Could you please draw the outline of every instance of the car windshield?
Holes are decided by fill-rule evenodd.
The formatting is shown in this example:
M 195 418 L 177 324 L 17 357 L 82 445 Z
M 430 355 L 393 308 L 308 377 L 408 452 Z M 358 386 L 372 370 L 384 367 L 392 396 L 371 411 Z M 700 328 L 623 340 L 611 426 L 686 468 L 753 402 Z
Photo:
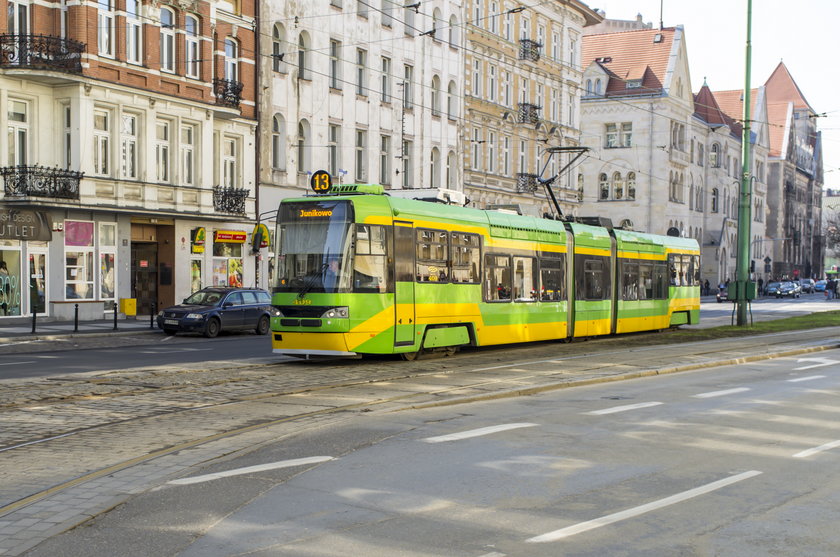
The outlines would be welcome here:
M 773 289 L 771 288 L 776 288 L 780 287 L 780 283 L 778 282 L 772 282 L 768 284 L 768 288 Z
M 206 291 L 202 290 L 194 293 L 184 300 L 184 304 L 211 306 L 217 305 L 223 296 L 223 292 L 213 291 Z

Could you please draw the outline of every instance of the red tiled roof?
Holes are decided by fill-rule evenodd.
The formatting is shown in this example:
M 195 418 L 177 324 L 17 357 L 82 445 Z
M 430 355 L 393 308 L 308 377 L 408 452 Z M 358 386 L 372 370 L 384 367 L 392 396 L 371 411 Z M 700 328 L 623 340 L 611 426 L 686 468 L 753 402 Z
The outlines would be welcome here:
M 768 104 L 783 102 L 793 102 L 796 109 L 806 108 L 813 111 L 796 83 L 793 79 L 783 62 L 780 62 L 765 84 Z
M 675 33 L 675 27 L 661 29 L 646 29 L 604 34 L 587 35 L 583 37 L 582 56 L 583 68 L 587 67 L 597 59 L 610 59 L 600 64 L 614 74 L 618 79 L 612 78 L 607 86 L 606 95 L 650 94 L 652 90 L 661 90 L 664 84 Z M 642 87 L 638 89 L 626 89 L 626 80 L 642 79 Z M 661 35 L 661 42 L 653 42 L 657 34 Z
M 717 94 L 712 92 L 705 83 L 700 90 L 694 97 L 695 115 L 712 125 L 725 125 L 729 127 L 732 135 L 740 136 L 742 131 L 742 126 L 729 115 L 720 108 L 717 98 Z
M 715 91 L 713 94 L 721 110 L 732 118 L 739 121 L 743 120 L 743 90 L 729 90 L 725 91 Z M 758 89 L 752 89 L 750 102 L 751 112 L 751 117 L 754 118 L 758 92 Z
M 768 120 L 769 124 L 768 128 L 770 141 L 770 156 L 777 157 L 782 156 L 781 150 L 783 145 L 787 129 L 788 112 L 789 102 L 780 102 L 768 103 L 767 109 L 768 111 Z

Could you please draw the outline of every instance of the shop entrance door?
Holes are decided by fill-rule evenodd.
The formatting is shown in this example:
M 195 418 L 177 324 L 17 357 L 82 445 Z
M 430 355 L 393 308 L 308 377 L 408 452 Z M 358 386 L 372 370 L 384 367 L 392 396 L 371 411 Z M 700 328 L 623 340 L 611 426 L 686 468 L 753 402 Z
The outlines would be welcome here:
M 48 298 L 46 277 L 47 276 L 47 257 L 46 253 L 34 252 L 30 252 L 28 256 L 29 296 L 29 313 L 46 314 L 46 301 Z
M 131 252 L 131 285 L 132 297 L 136 299 L 137 315 L 150 315 L 152 311 L 152 304 L 155 304 L 155 311 L 160 310 L 157 306 L 158 269 L 157 260 L 158 256 L 156 243 L 132 243 Z

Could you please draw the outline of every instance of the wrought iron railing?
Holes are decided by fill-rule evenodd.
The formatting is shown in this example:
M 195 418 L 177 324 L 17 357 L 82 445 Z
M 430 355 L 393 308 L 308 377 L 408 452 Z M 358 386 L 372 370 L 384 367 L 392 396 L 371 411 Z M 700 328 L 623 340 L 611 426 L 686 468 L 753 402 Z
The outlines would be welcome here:
M 518 103 L 518 109 L 517 119 L 518 123 L 535 124 L 539 123 L 540 119 L 539 111 L 542 107 L 528 103 Z
M 216 186 L 213 190 L 214 209 L 219 212 L 238 214 L 246 214 L 245 201 L 249 194 L 249 190 L 234 187 Z
M 4 181 L 4 191 L 6 197 L 23 197 L 34 196 L 65 199 L 79 199 L 80 195 L 79 181 L 84 177 L 84 173 L 70 170 L 34 165 L 36 166 L 14 166 L 0 167 L 0 174 Z
M 538 175 L 527 173 L 516 173 L 517 183 L 517 192 L 533 193 L 539 188 Z
M 216 97 L 216 104 L 229 107 L 238 108 L 240 104 L 244 86 L 242 82 L 219 78 L 214 78 L 213 83 L 214 93 Z
M 526 60 L 536 62 L 540 59 L 540 55 L 542 44 L 536 41 L 528 39 L 521 39 L 520 43 L 519 60 Z
M 74 40 L 44 35 L 31 35 L 1 34 L 0 39 L 0 67 L 9 68 L 15 67 L 33 69 L 41 69 L 73 73 L 82 73 L 81 57 L 85 50 L 85 44 Z

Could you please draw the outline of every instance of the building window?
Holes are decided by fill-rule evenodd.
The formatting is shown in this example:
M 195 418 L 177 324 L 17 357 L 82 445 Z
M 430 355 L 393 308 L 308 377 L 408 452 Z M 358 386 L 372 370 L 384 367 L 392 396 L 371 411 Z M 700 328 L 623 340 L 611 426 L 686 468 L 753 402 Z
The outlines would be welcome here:
M 527 173 L 527 165 L 526 161 L 527 153 L 526 143 L 523 139 L 519 143 L 519 173 Z
M 200 33 L 199 20 L 194 16 L 188 14 L 185 18 L 185 44 L 186 50 L 185 54 L 186 76 L 197 79 L 200 77 L 200 58 L 201 60 L 199 37 Z
M 416 31 L 415 26 L 415 8 L 410 4 L 404 5 L 403 10 L 404 34 L 406 35 L 413 36 L 414 32 Z
M 459 35 L 458 31 L 460 27 L 457 19 L 454 15 L 450 17 L 449 24 L 449 43 L 451 47 L 455 48 L 459 48 Z
M 126 0 L 126 61 L 135 64 L 142 64 L 142 34 L 141 5 L 139 0 Z
M 709 156 L 709 165 L 714 168 L 720 167 L 720 145 L 717 143 L 713 143 L 710 149 Z
M 366 65 L 367 51 L 363 49 L 357 49 L 356 64 L 356 94 L 358 95 L 367 96 L 366 70 Z
M 403 94 L 403 105 L 405 109 L 412 109 L 414 104 L 413 89 L 413 66 L 406 64 L 404 67 Z
M 64 159 L 64 169 L 70 169 L 72 162 L 72 149 L 73 145 L 72 122 L 72 109 L 68 104 L 63 107 L 63 119 L 64 131 L 63 135 L 64 143 L 63 155 Z
M 331 176 L 338 176 L 340 171 L 340 126 L 330 123 L 328 131 L 328 166 Z
M 99 227 L 99 246 L 100 250 L 99 257 L 99 289 L 100 299 L 104 301 L 111 301 L 115 300 L 116 286 L 116 224 L 106 223 L 101 223 Z M 113 307 L 106 304 L 107 310 Z
M 296 140 L 297 150 L 297 169 L 299 173 L 304 173 L 310 166 L 310 161 L 309 156 L 310 150 L 309 146 L 310 128 L 308 121 L 304 120 L 301 120 L 298 125 L 297 142 Z
M 489 30 L 493 35 L 498 34 L 499 30 L 498 20 L 499 18 L 499 7 L 498 2 L 494 1 L 490 3 L 489 26 Z
M 457 175 L 456 156 L 454 151 L 450 151 L 447 157 L 446 170 L 446 182 L 445 184 L 448 189 L 455 189 L 455 183 Z
M 286 63 L 281 59 L 284 53 L 285 33 L 284 27 L 279 23 L 274 25 L 272 35 L 272 71 L 284 73 L 286 72 Z
M 496 169 L 495 168 L 496 146 L 495 141 L 495 132 L 488 132 L 488 156 L 487 169 L 488 173 L 494 173 Z
M 235 40 L 231 38 L 226 38 L 225 43 L 224 74 L 225 79 L 233 82 L 238 81 L 239 75 L 238 68 L 239 46 Z
M 107 111 L 99 110 L 94 110 L 94 129 L 93 138 L 94 144 L 93 148 L 94 162 L 94 174 L 102 176 L 107 176 L 110 172 L 110 115 Z
M 391 103 L 391 85 L 390 81 L 391 59 L 387 57 L 382 57 L 381 62 L 381 84 L 380 82 L 381 101 L 387 103 Z
M 272 135 L 271 139 L 272 167 L 278 170 L 285 170 L 285 163 L 286 155 L 284 146 L 285 142 L 285 120 L 281 114 L 274 114 L 272 121 Z
M 196 130 L 194 125 L 181 125 L 181 140 L 180 144 L 181 156 L 181 182 L 186 185 L 194 185 L 196 181 L 195 178 L 195 170 Z
M 512 27 L 513 23 L 512 22 L 513 16 L 510 11 L 506 11 L 504 15 L 503 30 L 503 38 L 508 41 L 511 40 L 512 32 Z
M 330 40 L 329 84 L 330 88 L 337 89 L 341 89 L 341 62 L 340 58 L 341 44 L 338 40 Z
M 365 182 L 367 174 L 366 169 L 366 161 L 365 152 L 367 139 L 366 134 L 367 132 L 363 130 L 356 130 L 355 138 L 355 151 L 356 155 L 355 160 L 355 177 L 358 182 Z
M 381 0 L 380 12 L 382 13 L 381 24 L 386 27 L 392 27 L 393 18 L 392 13 L 393 8 L 394 10 L 394 4 L 393 0 Z
M 636 172 L 629 172 L 627 176 L 627 200 L 635 200 L 636 194 Z
M 431 152 L 430 159 L 430 166 L 431 188 L 440 188 L 440 152 L 437 147 L 433 147 Z
M 308 37 L 305 33 L 301 33 L 298 42 L 298 75 L 299 79 L 309 79 L 308 72 L 309 71 L 308 64 Z
M 170 171 L 170 142 L 171 124 L 166 121 L 158 121 L 156 124 L 156 139 L 155 143 L 156 165 L 156 174 L 158 182 L 167 183 L 171 180 Z
M 121 120 L 122 120 L 121 133 L 121 174 L 124 178 L 135 179 L 138 177 L 137 169 L 138 155 L 138 133 L 137 116 L 130 114 L 123 114 Z
M 412 177 L 413 169 L 413 142 L 405 140 L 402 145 L 402 174 L 403 172 L 402 185 L 403 188 L 411 188 L 413 181 Z
M 357 12 L 356 10 L 357 15 L 364 18 L 368 17 L 368 0 L 357 0 Z
M 230 188 L 238 187 L 239 183 L 238 178 L 238 151 L 236 139 L 225 137 L 223 140 L 222 165 L 223 169 L 223 186 Z
M 510 166 L 511 166 L 510 139 L 509 137 L 505 137 L 502 142 L 502 174 L 505 176 L 510 176 L 511 170 Z
M 599 200 L 608 200 L 610 197 L 610 186 L 607 175 L 606 173 L 599 173 Z
M 623 199 L 624 195 L 624 185 L 621 174 L 618 172 L 614 172 L 612 179 L 612 187 L 613 197 L 615 200 L 619 200 Z
M 484 143 L 481 139 L 481 129 L 477 127 L 473 129 L 472 150 L 472 169 L 479 171 L 481 170 L 481 145 Z
M 93 299 L 94 295 L 94 223 L 86 221 L 64 221 L 65 263 L 65 299 Z
M 488 99 L 492 102 L 496 102 L 496 91 L 497 87 L 496 78 L 496 66 L 491 65 L 488 69 L 488 89 L 487 91 L 488 95 Z
M 161 8 L 160 13 L 160 70 L 167 72 L 174 73 L 175 69 L 175 19 L 174 12 L 168 8 Z
M 556 33 L 552 33 L 552 58 L 556 61 L 560 62 L 560 43 L 559 34 L 555 32 Z
M 606 148 L 623 148 L 630 147 L 632 142 L 632 123 L 612 123 L 606 125 Z
M 482 14 L 483 10 L 482 5 L 482 0 L 473 0 L 473 19 L 472 24 L 480 28 L 482 25 Z
M 97 21 L 98 29 L 98 53 L 103 56 L 114 57 L 115 22 L 115 8 L 113 0 L 98 0 L 98 17 Z M 8 7 L 13 8 L 14 4 L 10 3 Z
M 8 164 L 13 166 L 24 165 L 28 165 L 28 148 L 29 128 L 30 124 L 28 119 L 29 107 L 26 102 L 12 99 L 8 100 Z
M 439 76 L 434 75 L 432 79 L 431 94 L 431 110 L 432 116 L 439 117 L 440 115 L 440 105 L 441 103 L 440 98 L 442 93 L 441 90 L 441 81 Z
M 505 71 L 503 72 L 502 87 L 501 91 L 500 100 L 501 104 L 505 106 L 511 106 L 512 102 L 511 90 L 512 84 L 512 77 L 511 72 Z
M 481 89 L 482 77 L 482 65 L 481 60 L 475 59 L 473 62 L 473 71 L 472 80 L 473 96 L 481 99 L 482 93 Z
M 450 81 L 448 86 L 447 107 L 447 115 L 449 119 L 454 120 L 457 118 L 457 108 L 458 104 L 457 93 L 457 87 L 454 81 Z
M 380 183 L 386 185 L 391 183 L 390 177 L 391 175 L 391 158 L 390 154 L 391 146 L 391 137 L 386 135 L 380 135 Z

